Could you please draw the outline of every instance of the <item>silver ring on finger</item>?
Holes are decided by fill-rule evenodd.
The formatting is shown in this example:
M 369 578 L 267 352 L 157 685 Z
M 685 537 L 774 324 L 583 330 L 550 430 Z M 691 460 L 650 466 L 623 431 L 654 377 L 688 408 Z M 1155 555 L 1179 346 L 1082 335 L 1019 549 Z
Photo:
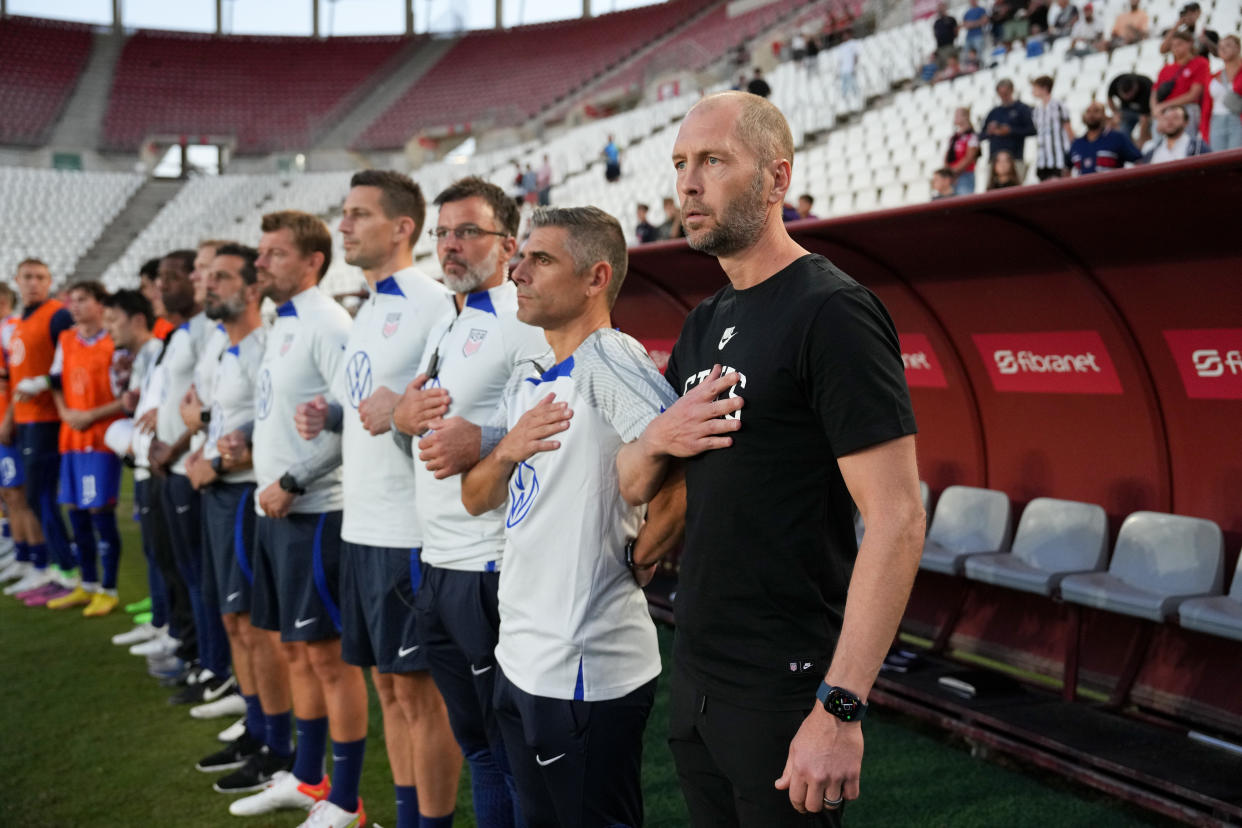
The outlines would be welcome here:
M 836 799 L 829 799 L 826 795 L 823 799 L 824 806 L 829 809 L 834 809 L 839 807 L 843 802 L 844 798 L 843 795 Z

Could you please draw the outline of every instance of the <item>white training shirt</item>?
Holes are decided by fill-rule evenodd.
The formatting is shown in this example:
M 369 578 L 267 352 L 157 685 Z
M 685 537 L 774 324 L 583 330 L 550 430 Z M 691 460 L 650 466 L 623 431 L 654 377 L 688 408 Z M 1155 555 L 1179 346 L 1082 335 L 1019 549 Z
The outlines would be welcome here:
M 220 456 L 217 443 L 221 437 L 254 420 L 256 392 L 260 367 L 264 354 L 267 333 L 261 324 L 236 344 L 228 346 L 216 364 L 214 375 L 211 379 L 211 414 L 206 433 L 203 456 L 209 462 Z M 224 473 L 217 479 L 230 483 L 255 482 L 253 467 Z
M 165 355 L 161 363 L 165 374 L 164 390 L 160 402 L 156 436 L 164 443 L 174 444 L 187 430 L 180 414 L 180 403 L 194 379 L 195 367 L 208 337 L 213 329 L 211 322 L 200 312 L 168 335 Z M 184 475 L 187 452 L 177 458 L 170 468 L 175 473 Z
M 345 502 L 341 538 L 351 543 L 380 547 L 413 548 L 422 546 L 423 536 L 415 505 L 413 458 L 401 450 L 387 433 L 373 436 L 363 427 L 357 406 L 383 385 L 400 395 L 417 373 L 432 324 L 446 309 L 453 295 L 444 287 L 411 266 L 377 282 L 370 296 L 363 302 L 355 316 L 335 388 L 343 413 L 342 431 Z
M 222 323 L 216 323 L 207 333 L 199 358 L 195 366 L 193 383 L 203 411 L 210 411 L 212 407 L 213 391 L 217 370 L 224 353 L 231 343 L 227 332 Z M 207 429 L 201 429 L 191 437 L 189 452 L 191 453 L 203 447 L 208 438 Z
M 164 369 L 162 362 L 157 365 L 160 355 L 164 348 L 164 341 L 152 336 L 133 358 L 129 389 L 139 391 L 139 400 L 133 415 L 135 422 L 148 411 L 158 406 L 163 397 Z M 146 480 L 150 477 L 148 454 L 153 435 L 135 430 L 131 442 L 131 449 L 136 467 L 134 474 L 135 480 Z
M 298 294 L 278 308 L 275 320 L 267 335 L 256 388 L 252 454 L 256 484 L 261 491 L 302 462 L 326 452 L 339 452 L 341 435 L 326 430 L 311 441 L 303 440 L 296 431 L 294 416 L 298 405 L 330 392 L 332 378 L 338 375 L 350 324 L 349 313 L 316 286 Z M 291 510 L 296 513 L 318 513 L 340 510 L 343 505 L 340 470 L 337 466 L 313 481 L 298 480 L 308 491 L 294 500 Z M 255 498 L 257 514 L 263 514 Z
M 518 321 L 516 286 L 507 280 L 500 286 L 468 295 L 459 315 L 454 304 L 449 304 L 430 332 L 418 373 L 426 373 L 434 354 L 437 358 L 438 375 L 426 387 L 444 387 L 452 394 L 447 418 L 459 416 L 474 424 L 486 425 L 494 418 L 507 382 L 519 365 L 544 356 L 549 348 L 542 329 Z M 477 517 L 469 515 L 461 501 L 461 475 L 439 480 L 417 458 L 417 437 L 413 447 L 416 478 L 415 490 L 418 515 L 422 516 L 424 533 L 421 560 L 444 569 L 471 571 L 496 571 L 499 567 L 505 543 L 505 507 Z M 552 362 L 546 360 L 540 369 L 549 367 Z
M 623 697 L 658 675 L 661 668 L 656 635 L 644 596 L 625 562 L 625 543 L 638 534 L 643 510 L 628 505 L 620 494 L 616 455 L 623 444 L 638 438 L 648 423 L 677 398 L 641 345 L 631 337 L 609 328 L 593 332 L 570 357 L 539 375 L 529 368 L 518 369 L 505 391 L 503 417 L 508 429 L 550 392 L 574 412 L 569 428 L 557 436 L 561 448 L 536 454 L 518 466 L 509 482 L 507 540 L 499 584 L 500 629 L 496 657 L 509 680 L 528 694 L 552 698 L 598 701 Z

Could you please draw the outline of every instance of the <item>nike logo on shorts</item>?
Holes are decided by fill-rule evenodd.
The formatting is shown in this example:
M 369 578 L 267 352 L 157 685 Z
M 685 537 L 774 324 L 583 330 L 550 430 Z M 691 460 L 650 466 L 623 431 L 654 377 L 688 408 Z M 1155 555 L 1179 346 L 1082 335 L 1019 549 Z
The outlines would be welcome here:
M 560 754 L 546 760 L 542 759 L 537 752 L 536 757 L 537 764 L 542 767 L 546 767 L 565 757 L 565 753 Z
M 401 658 L 409 654 L 414 652 L 419 649 L 420 645 L 415 645 L 408 648 L 403 647 L 399 647 L 397 653 L 397 657 Z
M 480 676 L 485 674 L 492 669 L 494 665 L 489 665 L 481 669 L 476 669 L 474 665 L 471 663 L 470 668 L 472 675 L 476 676 Z
M 189 504 L 182 506 L 175 506 L 175 514 L 184 514 L 188 512 L 191 508 Z
M 295 628 L 300 629 L 306 626 L 315 622 L 317 618 L 314 617 L 306 619 L 299 619 L 295 620 Z
M 231 593 L 227 596 L 226 601 L 230 602 L 237 598 L 242 594 L 241 591 L 236 591 Z

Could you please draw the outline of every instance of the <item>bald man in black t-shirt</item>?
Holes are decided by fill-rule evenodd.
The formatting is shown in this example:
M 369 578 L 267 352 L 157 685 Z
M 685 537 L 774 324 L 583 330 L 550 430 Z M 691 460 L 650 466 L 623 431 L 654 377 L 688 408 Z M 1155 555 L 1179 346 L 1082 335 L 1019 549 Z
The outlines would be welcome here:
M 694 826 L 839 825 L 841 803 L 859 794 L 865 702 L 901 618 L 918 565 L 925 525 L 913 445 L 915 427 L 894 323 L 876 297 L 821 256 L 810 254 L 789 237 L 780 213 L 789 186 L 793 148 L 788 124 L 775 105 L 753 96 L 726 91 L 693 106 L 680 128 L 673 157 L 689 246 L 716 256 L 731 283 L 691 312 L 669 360 L 666 377 L 682 397 L 617 455 L 623 493 L 632 503 L 643 502 L 677 473 L 686 475 L 686 536 L 675 608 L 677 627 L 670 707 L 670 743 Z M 868 528 L 860 549 L 855 544 L 851 517 L 856 502 Z M 635 552 L 635 567 L 651 564 Z

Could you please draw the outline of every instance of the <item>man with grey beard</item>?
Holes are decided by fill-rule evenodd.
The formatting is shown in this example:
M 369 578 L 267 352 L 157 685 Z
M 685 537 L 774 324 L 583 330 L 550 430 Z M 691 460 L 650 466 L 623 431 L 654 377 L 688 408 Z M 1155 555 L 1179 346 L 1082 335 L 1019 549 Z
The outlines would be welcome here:
M 495 674 L 493 653 L 498 635 L 497 589 L 505 536 L 505 508 L 476 517 L 467 514 L 461 499 L 461 473 L 475 464 L 500 439 L 474 424 L 489 421 L 516 366 L 548 351 L 542 329 L 518 322 L 516 288 L 508 277 L 508 263 L 516 251 L 520 217 L 516 204 L 497 186 L 472 176 L 455 182 L 437 196 L 438 221 L 430 233 L 435 239 L 446 286 L 454 292 L 441 317 L 432 327 L 423 352 L 420 374 L 408 387 L 394 410 L 394 437 L 405 450 L 417 453 L 415 499 L 424 530 L 420 582 L 414 603 L 417 636 L 446 705 L 454 734 L 470 766 L 476 819 L 484 827 L 513 826 L 512 777 L 492 705 Z
M 693 826 L 791 826 L 840 824 L 842 801 L 859 796 L 865 702 L 904 610 L 921 554 L 924 521 L 915 456 L 915 427 L 895 326 L 878 298 L 821 256 L 809 253 L 790 237 L 780 217 L 792 171 L 793 139 L 784 117 L 771 102 L 745 93 L 725 92 L 702 99 L 686 114 L 674 146 L 673 163 L 689 246 L 717 257 L 730 283 L 691 312 L 668 362 L 666 378 L 682 396 L 617 455 L 622 492 L 631 504 L 650 499 L 668 474 L 685 472 L 686 530 L 675 609 L 677 624 L 669 713 L 671 746 Z M 868 528 L 859 548 L 852 528 L 855 502 Z M 635 552 L 635 566 L 654 563 Z

